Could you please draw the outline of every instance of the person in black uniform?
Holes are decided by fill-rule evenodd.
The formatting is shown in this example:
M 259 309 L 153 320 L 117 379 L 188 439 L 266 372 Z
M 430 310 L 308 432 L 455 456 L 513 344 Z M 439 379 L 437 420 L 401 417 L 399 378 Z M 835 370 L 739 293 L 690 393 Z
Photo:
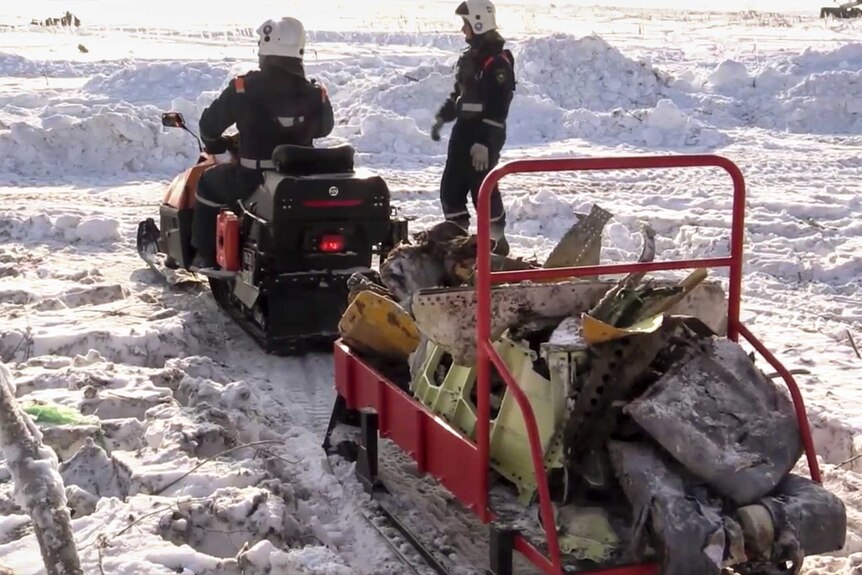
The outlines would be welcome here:
M 470 218 L 467 206 L 468 191 L 475 207 L 480 186 L 487 173 L 498 163 L 501 151 L 506 139 L 506 122 L 515 87 L 514 60 L 511 52 L 504 48 L 505 41 L 496 30 L 495 7 L 489 0 L 466 0 L 459 5 L 455 12 L 465 21 L 462 29 L 469 47 L 458 60 L 454 90 L 437 113 L 431 132 L 432 139 L 439 141 L 441 127 L 448 122 L 455 121 L 450 137 L 447 159 L 440 185 L 440 197 L 445 219 L 469 230 Z M 508 255 L 509 247 L 504 233 L 506 216 L 499 189 L 495 187 L 491 197 L 491 234 L 495 241 L 494 252 L 503 255 Z
M 328 135 L 334 127 L 333 110 L 325 88 L 306 78 L 303 63 L 306 40 L 305 30 L 301 22 L 287 16 L 278 21 L 268 20 L 259 27 L 259 69 L 233 79 L 214 102 L 203 112 L 199 124 L 201 138 L 207 152 L 214 154 L 225 153 L 231 141 L 221 134 L 234 123 L 239 133 L 238 162 L 218 165 L 206 171 L 201 178 L 197 190 L 193 222 L 192 243 L 197 251 L 194 264 L 198 268 L 216 268 L 216 221 L 221 208 L 248 198 L 263 181 L 262 170 L 273 169 L 272 154 L 275 147 L 282 144 L 312 146 L 313 139 Z

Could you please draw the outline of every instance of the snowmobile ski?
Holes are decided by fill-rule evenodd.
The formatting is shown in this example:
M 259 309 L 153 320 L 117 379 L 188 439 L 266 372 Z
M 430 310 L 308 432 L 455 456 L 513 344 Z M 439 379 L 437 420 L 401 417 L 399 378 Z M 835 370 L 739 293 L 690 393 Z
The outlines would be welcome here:
M 138 254 L 146 264 L 164 280 L 172 286 L 195 284 L 202 284 L 207 280 L 193 272 L 184 269 L 180 267 L 172 267 L 167 256 L 160 252 L 158 243 L 160 231 L 152 218 L 148 218 L 138 224 L 136 243 Z

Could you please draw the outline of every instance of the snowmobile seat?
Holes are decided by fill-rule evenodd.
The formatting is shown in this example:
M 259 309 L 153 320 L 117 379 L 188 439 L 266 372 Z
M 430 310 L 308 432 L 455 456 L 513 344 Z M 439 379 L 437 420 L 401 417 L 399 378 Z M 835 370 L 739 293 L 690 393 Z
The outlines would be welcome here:
M 298 176 L 317 174 L 351 173 L 354 169 L 354 149 L 349 143 L 328 148 L 316 148 L 307 146 L 289 145 L 279 145 L 273 150 L 272 161 L 277 172 L 284 174 Z

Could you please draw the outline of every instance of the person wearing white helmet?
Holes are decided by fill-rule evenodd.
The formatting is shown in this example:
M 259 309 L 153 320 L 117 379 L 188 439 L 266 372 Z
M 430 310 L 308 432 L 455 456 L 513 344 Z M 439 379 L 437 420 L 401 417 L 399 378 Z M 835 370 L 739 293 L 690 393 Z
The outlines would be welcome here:
M 504 47 L 505 41 L 497 30 L 495 6 L 488 0 L 464 0 L 455 11 L 463 20 L 462 31 L 469 47 L 457 61 L 455 88 L 437 113 L 430 135 L 439 142 L 441 128 L 446 123 L 455 121 L 450 137 L 447 159 L 440 185 L 440 197 L 445 219 L 468 230 L 470 221 L 467 205 L 468 191 L 475 207 L 479 187 L 487 174 L 498 163 L 501 151 L 506 139 L 506 122 L 515 87 L 514 60 L 512 53 Z M 491 199 L 491 233 L 495 241 L 494 252 L 504 256 L 510 249 L 504 233 L 506 216 L 499 189 L 495 187 Z
M 306 34 L 303 24 L 295 18 L 285 17 L 278 20 L 267 20 L 257 28 L 259 68 L 232 79 L 222 92 L 202 114 L 199 125 L 201 138 L 207 152 L 217 154 L 225 152 L 230 142 L 222 133 L 235 123 L 239 133 L 238 162 L 218 165 L 206 171 L 199 182 L 194 213 L 192 243 L 198 253 L 193 266 L 199 268 L 216 268 L 216 219 L 221 208 L 248 198 L 263 180 L 262 170 L 274 169 L 272 154 L 275 147 L 284 144 L 313 146 L 313 139 L 327 136 L 334 127 L 333 110 L 325 88 L 306 77 L 303 62 L 306 44 Z

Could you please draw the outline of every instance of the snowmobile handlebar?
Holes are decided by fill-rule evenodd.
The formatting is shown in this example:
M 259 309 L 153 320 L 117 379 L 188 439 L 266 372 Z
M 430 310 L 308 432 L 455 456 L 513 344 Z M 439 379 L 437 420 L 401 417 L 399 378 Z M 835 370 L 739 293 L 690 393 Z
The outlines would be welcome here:
M 161 117 L 161 121 L 163 126 L 183 129 L 194 137 L 198 145 L 200 153 L 204 153 L 205 149 L 199 136 L 189 129 L 184 119 L 183 115 L 179 112 L 164 112 Z M 234 134 L 221 137 L 228 151 L 233 156 L 237 156 L 239 151 L 239 145 L 238 134 Z
M 197 142 L 200 152 L 204 152 L 204 147 L 199 136 L 190 130 L 185 123 L 183 115 L 179 112 L 164 112 L 161 117 L 162 125 L 165 127 L 181 128 L 193 136 Z

